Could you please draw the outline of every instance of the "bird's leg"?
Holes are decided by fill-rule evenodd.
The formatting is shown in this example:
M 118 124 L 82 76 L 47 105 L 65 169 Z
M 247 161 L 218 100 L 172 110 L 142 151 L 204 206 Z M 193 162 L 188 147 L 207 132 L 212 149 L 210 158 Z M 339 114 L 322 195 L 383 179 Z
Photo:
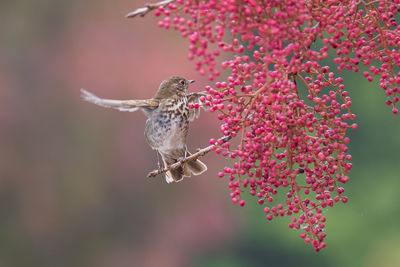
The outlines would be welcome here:
M 186 143 L 185 146 L 185 153 L 184 157 L 185 159 L 188 155 L 188 151 Z
M 160 163 L 159 153 L 160 152 L 156 151 L 157 156 L 157 160 L 158 170 L 161 171 L 162 169 L 162 167 Z
M 187 158 L 188 154 L 187 146 L 185 144 L 185 152 L 183 157 L 180 157 L 177 159 L 177 163 L 178 161 L 183 168 L 183 160 L 185 160 Z

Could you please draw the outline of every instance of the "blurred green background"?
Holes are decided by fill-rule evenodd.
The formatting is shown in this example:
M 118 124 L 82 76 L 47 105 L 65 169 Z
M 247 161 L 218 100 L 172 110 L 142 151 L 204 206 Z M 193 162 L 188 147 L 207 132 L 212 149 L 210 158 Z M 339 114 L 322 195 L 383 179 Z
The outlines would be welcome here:
M 400 266 L 400 177 L 399 172 L 400 116 L 393 116 L 384 103 L 385 96 L 375 83 L 368 83 L 361 74 L 343 73 L 346 87 L 352 97 L 352 111 L 357 114 L 358 131 L 350 131 L 351 142 L 350 147 L 354 166 L 345 190 L 351 201 L 326 210 L 327 247 L 317 254 L 299 238 L 300 232 L 288 229 L 288 217 L 267 222 L 261 207 L 256 204 L 256 199 L 248 199 L 245 209 L 231 204 L 226 180 L 218 179 L 216 173 L 227 163 L 211 152 L 204 159 L 210 170 L 204 175 L 187 179 L 183 183 L 168 185 L 161 178 L 147 179 L 146 174 L 156 166 L 156 155 L 144 141 L 143 130 L 145 119 L 142 113 L 122 113 L 97 107 L 81 101 L 78 90 L 82 87 L 108 98 L 147 98 L 152 96 L 163 79 L 171 75 L 178 74 L 197 81 L 190 89 L 199 92 L 209 83 L 195 72 L 192 62 L 187 61 L 187 43 L 177 32 L 159 29 L 153 15 L 128 21 L 123 15 L 146 2 L 122 0 L 107 1 L 1 0 L 0 8 L 0 266 L 205 266 Z M 191 125 L 188 141 L 190 150 L 205 146 L 210 137 L 220 136 L 215 115 L 203 112 L 199 120 Z

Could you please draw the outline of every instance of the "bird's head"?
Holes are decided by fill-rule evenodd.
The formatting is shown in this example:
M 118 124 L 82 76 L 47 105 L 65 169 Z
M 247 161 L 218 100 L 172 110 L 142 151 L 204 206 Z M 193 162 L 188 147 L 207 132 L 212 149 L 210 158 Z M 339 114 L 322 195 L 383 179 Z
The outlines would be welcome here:
M 193 80 L 188 80 L 182 77 L 178 76 L 173 76 L 168 78 L 161 83 L 158 91 L 155 97 L 153 98 L 168 98 L 176 95 L 181 96 L 182 96 L 186 95 L 189 84 L 193 83 L 195 81 Z

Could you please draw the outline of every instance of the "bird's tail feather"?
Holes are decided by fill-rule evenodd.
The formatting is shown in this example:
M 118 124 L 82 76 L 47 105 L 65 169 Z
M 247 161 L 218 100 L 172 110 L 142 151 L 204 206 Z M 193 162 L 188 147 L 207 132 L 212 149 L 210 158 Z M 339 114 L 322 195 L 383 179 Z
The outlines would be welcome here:
M 207 166 L 204 163 L 197 159 L 190 161 L 185 164 L 189 167 L 189 168 L 192 174 L 193 173 L 195 175 L 199 175 L 201 174 L 207 170 Z M 187 156 L 189 156 L 191 155 L 190 152 L 186 151 Z
M 204 163 L 197 159 L 190 161 L 175 169 L 167 171 L 165 174 L 165 176 L 167 183 L 173 182 L 177 182 L 181 181 L 184 177 L 190 177 L 192 173 L 194 175 L 199 175 L 207 170 L 207 166 Z M 169 156 L 171 155 L 161 153 L 162 158 L 164 166 L 165 167 L 166 167 L 179 161 L 174 157 Z M 190 156 L 191 155 L 187 150 L 186 152 L 186 156 Z M 183 149 L 183 152 L 178 154 L 185 154 Z
M 185 174 L 185 169 L 181 166 L 178 167 L 178 168 L 170 170 L 166 172 L 165 173 L 165 178 L 167 183 L 176 182 L 178 182 L 182 180 L 187 172 Z M 165 167 L 166 167 L 173 164 L 177 162 L 177 160 L 171 157 L 166 154 L 161 154 L 164 166 Z

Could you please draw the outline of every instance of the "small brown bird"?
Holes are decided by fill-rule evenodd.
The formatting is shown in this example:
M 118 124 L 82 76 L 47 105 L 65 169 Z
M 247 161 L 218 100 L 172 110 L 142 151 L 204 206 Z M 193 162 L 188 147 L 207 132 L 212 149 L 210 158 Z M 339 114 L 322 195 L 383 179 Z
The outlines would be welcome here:
M 117 109 L 121 111 L 131 111 L 142 110 L 147 117 L 145 128 L 145 138 L 151 148 L 161 155 L 164 167 L 171 165 L 190 155 L 186 145 L 186 139 L 188 132 L 189 122 L 195 119 L 199 114 L 199 109 L 189 109 L 189 104 L 193 104 L 200 103 L 199 97 L 207 95 L 204 93 L 193 93 L 187 94 L 188 85 L 194 82 L 178 76 L 172 76 L 162 82 L 156 94 L 153 98 L 145 100 L 120 100 L 102 99 L 83 89 L 81 89 L 83 99 L 100 106 Z M 192 174 L 199 175 L 207 170 L 207 166 L 199 160 L 196 159 L 185 163 L 176 169 L 165 172 L 165 178 L 168 183 L 181 181 L 184 177 L 188 177 Z

